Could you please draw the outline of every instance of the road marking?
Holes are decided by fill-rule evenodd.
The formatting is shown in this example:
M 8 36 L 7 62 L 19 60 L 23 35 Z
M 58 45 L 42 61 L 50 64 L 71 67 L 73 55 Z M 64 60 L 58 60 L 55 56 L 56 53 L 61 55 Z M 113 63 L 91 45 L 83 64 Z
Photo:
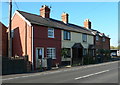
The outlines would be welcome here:
M 20 78 L 21 77 L 16 77 L 12 78 L 2 79 L 4 82 L 4 80 L 8 80 Z
M 75 67 L 63 70 L 60 70 L 52 72 L 39 73 L 27 75 L 23 76 L 10 78 L 2 79 L 2 81 L 10 80 L 14 79 L 23 78 L 32 77 L 40 75 L 44 75 L 57 73 L 70 71 L 74 71 L 78 70 L 82 68 L 87 68 L 92 67 L 105 65 L 115 63 L 119 61 L 116 61 L 114 62 L 103 63 L 95 65 L 84 66 L 76 68 Z M 91 75 L 92 77 L 92 74 Z
M 80 77 L 75 78 L 75 80 L 76 80 L 89 77 L 91 76 L 101 74 L 109 71 L 111 70 L 104 70 L 106 71 L 102 71 L 95 73 L 91 74 Z
M 49 72 L 51 73 L 47 72 L 43 73 L 38 73 L 33 75 L 32 73 L 32 75 L 28 75 L 17 77 L 10 78 L 2 79 L 2 81 L 11 80 L 20 78 L 24 78 L 37 76 L 42 75 L 52 74 L 62 72 L 60 71 L 57 71 L 53 72 Z

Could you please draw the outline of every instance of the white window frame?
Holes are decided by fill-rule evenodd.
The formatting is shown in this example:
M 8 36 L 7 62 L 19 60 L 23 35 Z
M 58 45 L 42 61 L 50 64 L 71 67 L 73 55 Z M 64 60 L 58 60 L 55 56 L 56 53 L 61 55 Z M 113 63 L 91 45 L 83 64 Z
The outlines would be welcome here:
M 56 48 L 52 48 L 47 48 L 47 52 L 46 50 L 47 54 L 48 59 L 49 58 L 56 59 Z M 48 50 L 52 50 L 49 54 L 48 51 Z M 52 54 L 53 50 L 54 49 L 54 55 L 53 52 Z M 48 57 L 48 55 L 49 55 L 49 56 Z
M 48 28 L 48 38 L 54 38 L 54 28 Z M 50 30 L 52 34 L 52 36 L 50 35 L 49 34 Z

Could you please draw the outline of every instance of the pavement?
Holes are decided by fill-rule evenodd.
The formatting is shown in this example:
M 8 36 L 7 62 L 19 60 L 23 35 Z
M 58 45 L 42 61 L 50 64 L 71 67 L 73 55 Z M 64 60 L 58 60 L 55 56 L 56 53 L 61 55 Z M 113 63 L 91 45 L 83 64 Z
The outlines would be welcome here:
M 115 62 L 110 62 L 98 64 L 83 66 L 70 67 L 62 68 L 54 70 L 42 72 L 32 73 L 18 74 L 10 75 L 6 75 L 2 76 L 2 82 L 5 83 L 118 83 L 120 81 L 118 77 L 119 74 L 118 69 L 120 68 L 118 64 L 120 63 L 120 61 L 113 61 Z

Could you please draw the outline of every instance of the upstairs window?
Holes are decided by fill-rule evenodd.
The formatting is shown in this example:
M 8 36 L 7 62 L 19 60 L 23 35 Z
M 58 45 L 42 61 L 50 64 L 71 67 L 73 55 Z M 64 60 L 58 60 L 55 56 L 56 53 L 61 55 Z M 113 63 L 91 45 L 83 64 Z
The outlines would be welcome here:
M 103 37 L 103 42 L 105 42 L 105 37 Z
M 48 28 L 48 38 L 54 38 L 54 29 L 52 28 Z
M 96 36 L 96 41 L 100 40 L 99 39 L 99 36 Z
M 64 40 L 70 40 L 71 38 L 71 33 L 68 31 L 64 31 Z
M 87 35 L 86 34 L 82 34 L 82 38 L 83 42 L 87 42 Z

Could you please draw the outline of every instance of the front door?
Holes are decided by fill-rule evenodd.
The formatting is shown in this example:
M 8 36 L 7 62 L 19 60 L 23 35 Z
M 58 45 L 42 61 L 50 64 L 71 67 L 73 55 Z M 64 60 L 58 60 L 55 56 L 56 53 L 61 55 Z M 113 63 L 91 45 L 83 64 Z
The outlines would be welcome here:
M 72 56 L 72 62 L 73 64 L 77 64 L 81 63 L 82 59 L 83 50 L 82 52 L 82 50 L 84 49 L 80 48 L 73 48 L 72 50 L 72 54 L 73 58 Z
M 42 59 L 44 58 L 44 48 L 36 48 L 36 68 L 39 69 L 42 63 Z

